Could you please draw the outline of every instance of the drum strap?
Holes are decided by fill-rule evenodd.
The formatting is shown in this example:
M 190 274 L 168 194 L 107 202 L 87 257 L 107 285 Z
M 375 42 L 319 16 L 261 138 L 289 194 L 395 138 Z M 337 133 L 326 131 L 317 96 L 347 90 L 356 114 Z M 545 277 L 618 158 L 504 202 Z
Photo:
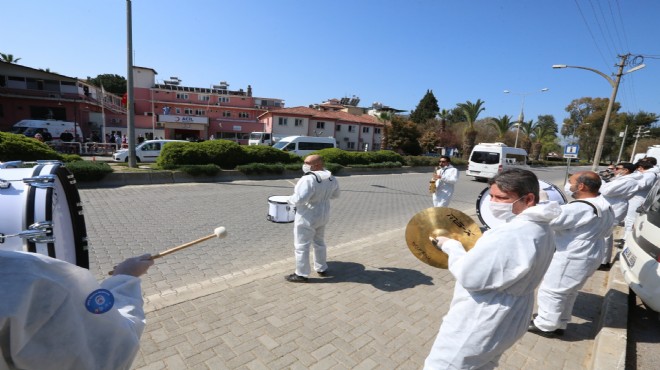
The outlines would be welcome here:
M 302 176 L 307 175 L 312 175 L 314 176 L 317 183 L 321 183 L 322 181 L 321 177 L 317 174 L 312 171 L 306 173 Z M 328 179 L 329 181 L 333 181 L 334 180 L 332 176 L 331 175 Z
M 594 212 L 594 213 L 597 217 L 601 217 L 602 215 L 600 209 L 590 202 L 585 200 L 575 200 L 570 202 L 571 203 L 582 203 L 587 204 L 593 208 Z

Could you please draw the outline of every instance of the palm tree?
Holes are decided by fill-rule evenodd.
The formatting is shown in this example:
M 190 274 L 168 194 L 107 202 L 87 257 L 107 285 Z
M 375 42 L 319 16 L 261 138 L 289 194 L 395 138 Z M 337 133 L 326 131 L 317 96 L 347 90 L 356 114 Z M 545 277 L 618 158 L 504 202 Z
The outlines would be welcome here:
M 535 160 L 539 160 L 541 156 L 541 151 L 543 144 L 543 140 L 548 137 L 554 135 L 554 130 L 550 127 L 546 125 L 538 124 L 532 129 L 532 133 L 534 140 L 532 147 L 531 158 Z
M 524 120 L 520 126 L 521 132 L 527 137 L 524 141 L 522 137 L 519 137 L 518 144 L 519 142 L 520 147 L 524 149 L 529 153 L 531 149 L 531 145 L 530 135 L 532 135 L 533 130 L 535 126 L 534 120 L 531 120 L 525 123 Z
M 388 142 L 388 129 L 389 131 L 388 124 L 392 118 L 392 113 L 382 112 L 376 117 L 381 123 L 382 121 L 383 125 L 381 136 L 381 143 L 380 150 L 385 150 L 387 146 Z
M 22 58 L 18 58 L 14 59 L 14 57 L 12 54 L 8 54 L 0 53 L 0 57 L 2 61 L 8 63 L 12 63 L 16 64 Z
M 476 142 L 477 131 L 474 126 L 474 123 L 481 112 L 485 110 L 485 107 L 483 107 L 484 101 L 478 99 L 476 103 L 468 102 L 456 104 L 464 114 L 468 125 L 467 126 L 464 132 L 463 152 L 462 155 L 463 159 L 467 160 Z
M 446 131 L 446 127 L 447 121 L 450 117 L 451 116 L 451 112 L 445 109 L 442 109 L 439 113 L 438 111 L 438 116 L 440 119 L 440 132 L 441 134 L 445 132 Z
M 515 123 L 511 121 L 512 117 L 505 115 L 498 118 L 494 118 L 487 124 L 494 128 L 498 133 L 498 139 L 503 142 L 505 135 L 514 124 Z

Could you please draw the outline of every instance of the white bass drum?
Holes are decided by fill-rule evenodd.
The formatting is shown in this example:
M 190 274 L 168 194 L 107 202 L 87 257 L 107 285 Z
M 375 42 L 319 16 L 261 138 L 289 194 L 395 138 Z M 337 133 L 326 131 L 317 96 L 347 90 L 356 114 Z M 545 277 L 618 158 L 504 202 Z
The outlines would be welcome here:
M 84 268 L 89 268 L 88 246 L 85 222 L 82 210 L 82 205 L 74 177 L 60 162 L 39 161 L 33 168 L 10 168 L 21 164 L 18 162 L 9 162 L 0 164 L 0 233 L 0 249 L 38 253 L 71 263 Z
M 294 221 L 296 211 L 294 207 L 288 203 L 289 196 L 272 196 L 268 198 L 268 211 L 267 220 L 277 223 L 289 223 Z

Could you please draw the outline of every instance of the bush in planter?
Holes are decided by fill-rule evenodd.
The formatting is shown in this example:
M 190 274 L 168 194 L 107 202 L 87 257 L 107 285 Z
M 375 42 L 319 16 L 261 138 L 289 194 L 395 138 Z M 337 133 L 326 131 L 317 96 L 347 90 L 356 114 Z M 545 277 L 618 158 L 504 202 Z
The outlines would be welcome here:
M 221 168 L 213 164 L 207 164 L 203 165 L 182 165 L 176 169 L 187 174 L 194 177 L 201 176 L 214 176 L 221 172 Z
M 0 132 L 0 161 L 4 162 L 16 160 L 28 161 L 45 160 L 62 160 L 63 156 L 45 144 L 31 138 L 28 138 L 23 135 L 13 134 L 4 132 Z
M 251 163 L 244 165 L 240 165 L 236 167 L 237 170 L 247 175 L 260 174 L 280 174 L 284 173 L 285 169 L 284 165 L 280 163 L 273 164 L 255 163 Z
M 247 159 L 239 144 L 226 140 L 211 140 L 198 143 L 192 142 L 187 143 L 181 142 L 171 142 L 166 144 L 157 160 L 157 164 L 162 168 L 169 169 L 183 165 L 197 165 L 214 164 L 222 168 L 229 169 L 233 169 L 239 164 L 244 164 Z
M 277 149 L 267 146 L 252 145 L 250 146 L 241 146 L 241 149 L 245 152 L 246 158 L 246 163 L 297 163 L 302 162 L 302 157 Z
M 66 168 L 70 170 L 78 182 L 94 181 L 98 181 L 102 179 L 109 173 L 113 172 L 112 168 L 106 163 L 102 162 L 82 161 L 74 161 L 66 164 Z

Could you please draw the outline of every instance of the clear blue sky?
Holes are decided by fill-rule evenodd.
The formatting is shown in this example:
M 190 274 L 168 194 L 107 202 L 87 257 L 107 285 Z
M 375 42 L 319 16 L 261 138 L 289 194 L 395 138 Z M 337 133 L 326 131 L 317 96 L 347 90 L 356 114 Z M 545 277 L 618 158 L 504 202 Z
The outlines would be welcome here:
M 234 90 L 252 85 L 255 97 L 284 98 L 288 107 L 319 103 L 328 99 L 355 95 L 361 98 L 361 107 L 376 101 L 398 109 L 413 110 L 428 89 L 433 90 L 441 108 L 449 109 L 462 102 L 484 99 L 486 110 L 481 117 L 518 116 L 523 96 L 503 93 L 505 89 L 518 94 L 549 88 L 548 92 L 528 95 L 525 99 L 525 119 L 535 119 L 540 114 L 553 114 L 559 126 L 567 115 L 564 110 L 571 100 L 582 97 L 609 97 L 612 89 L 605 79 L 592 72 L 576 69 L 552 70 L 552 64 L 564 64 L 594 68 L 610 75 L 615 72 L 619 54 L 645 55 L 646 68 L 624 76 L 617 99 L 625 112 L 645 111 L 660 114 L 660 0 L 344 0 L 326 1 L 308 0 L 186 0 L 132 0 L 134 65 L 156 69 L 160 81 L 177 75 L 186 86 L 205 87 L 226 80 Z M 20 64 L 80 78 L 108 73 L 126 76 L 126 0 L 26 0 L 2 2 L 3 18 L 0 52 L 13 54 Z

